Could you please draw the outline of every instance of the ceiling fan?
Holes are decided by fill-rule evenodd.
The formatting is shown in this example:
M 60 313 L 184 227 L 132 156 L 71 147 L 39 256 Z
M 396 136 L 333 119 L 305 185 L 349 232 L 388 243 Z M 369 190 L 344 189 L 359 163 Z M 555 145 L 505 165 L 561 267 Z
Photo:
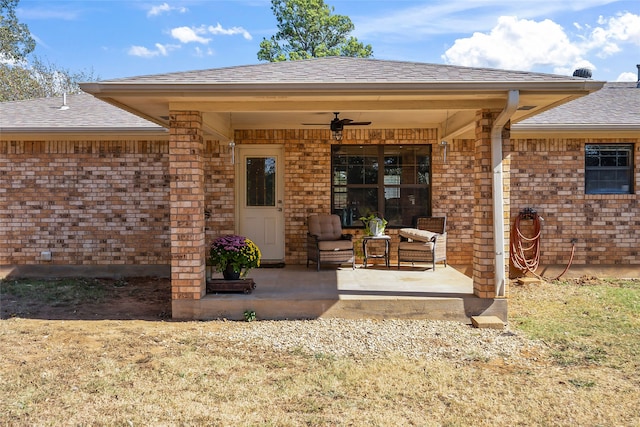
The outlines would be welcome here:
M 370 125 L 371 123 L 370 121 L 356 122 L 351 119 L 346 118 L 342 119 L 338 119 L 339 112 L 334 112 L 335 117 L 330 123 L 330 127 L 332 131 L 342 130 L 344 126 Z
M 338 140 L 342 140 L 342 132 L 344 126 L 364 126 L 372 124 L 370 121 L 357 122 L 347 118 L 339 119 L 339 112 L 334 112 L 335 117 L 331 121 L 329 124 L 331 130 L 333 134 L 334 139 Z M 305 123 L 305 125 L 322 125 L 325 123 L 319 124 L 321 123 Z

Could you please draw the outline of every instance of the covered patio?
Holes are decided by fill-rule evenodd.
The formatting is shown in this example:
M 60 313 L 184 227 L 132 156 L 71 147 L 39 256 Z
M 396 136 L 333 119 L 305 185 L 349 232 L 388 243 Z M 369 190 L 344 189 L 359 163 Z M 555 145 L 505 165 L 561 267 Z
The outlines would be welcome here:
M 179 319 L 242 318 L 244 310 L 254 310 L 259 318 L 368 317 L 394 316 L 401 310 L 406 317 L 465 319 L 470 315 L 493 314 L 506 319 L 507 274 L 510 209 L 511 124 L 600 89 L 604 83 L 581 78 L 522 72 L 340 57 L 255 65 L 114 80 L 83 84 L 83 91 L 169 129 L 168 158 L 170 253 L 173 317 Z M 418 273 L 424 282 L 409 275 L 410 271 L 362 270 L 299 271 L 294 266 L 305 262 L 307 219 L 311 214 L 344 212 L 349 203 L 368 202 L 358 191 L 365 183 L 344 179 L 351 193 L 341 200 L 340 176 L 335 164 L 343 147 L 352 147 L 348 155 L 357 158 L 356 149 L 376 146 L 376 160 L 369 162 L 376 171 L 376 211 L 394 210 L 393 198 L 402 211 L 387 232 L 397 245 L 397 229 L 408 226 L 415 216 L 447 216 L 448 260 L 452 265 L 471 265 L 469 277 L 461 274 L 456 286 L 465 282 L 464 290 L 449 290 L 441 274 L 455 274 L 451 267 Z M 205 276 L 208 242 L 222 234 L 243 234 L 257 243 L 267 260 L 288 265 L 284 270 L 254 270 L 258 289 L 252 295 L 207 295 Z M 270 203 L 251 205 L 250 190 L 262 187 L 247 184 L 254 158 L 273 165 Z M 420 146 L 428 160 L 411 163 L 405 152 Z M 331 124 L 338 112 L 356 126 L 337 130 Z M 398 160 L 397 173 L 378 166 L 395 156 Z M 343 219 L 347 231 L 357 235 L 363 230 Z
M 238 292 L 208 293 L 196 302 L 187 300 L 173 302 L 173 319 L 218 319 L 243 320 L 245 311 L 255 311 L 257 319 L 301 319 L 324 318 L 419 319 L 450 320 L 470 323 L 470 317 L 480 313 L 497 316 L 506 322 L 507 308 L 506 299 L 483 299 L 473 295 L 473 279 L 465 274 L 470 268 L 438 265 L 435 271 L 421 265 L 404 265 L 399 269 L 394 265 L 388 269 L 381 264 L 365 267 L 359 265 L 354 269 L 347 267 L 325 267 L 318 272 L 315 268 L 302 265 L 288 265 L 283 268 L 260 268 L 251 271 L 248 276 L 255 281 L 256 287 L 249 295 Z

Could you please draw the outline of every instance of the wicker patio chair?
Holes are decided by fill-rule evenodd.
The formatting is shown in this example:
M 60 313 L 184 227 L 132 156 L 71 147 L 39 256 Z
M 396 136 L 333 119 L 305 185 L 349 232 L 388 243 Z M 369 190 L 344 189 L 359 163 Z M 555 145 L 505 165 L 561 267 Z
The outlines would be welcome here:
M 307 249 L 307 268 L 309 265 L 309 261 L 315 261 L 319 272 L 321 264 L 342 264 L 351 263 L 353 269 L 355 266 L 355 256 L 354 247 L 351 235 L 342 233 L 341 221 L 339 215 L 313 215 L 308 218 Z
M 416 262 L 431 262 L 435 272 L 435 266 L 437 262 L 443 261 L 445 267 L 447 266 L 446 257 L 446 217 L 421 217 L 417 219 L 416 228 L 404 228 L 399 230 L 399 235 L 400 239 L 398 247 L 398 270 L 401 262 L 411 262 L 412 264 Z

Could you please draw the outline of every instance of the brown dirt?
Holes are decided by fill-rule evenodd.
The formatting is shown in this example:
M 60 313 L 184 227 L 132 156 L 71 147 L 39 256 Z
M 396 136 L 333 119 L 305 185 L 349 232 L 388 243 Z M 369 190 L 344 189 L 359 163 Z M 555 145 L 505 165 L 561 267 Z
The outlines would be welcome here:
M 52 304 L 40 301 L 31 301 L 8 294 L 3 294 L 0 303 L 0 318 L 19 317 L 37 319 L 66 320 L 171 320 L 171 287 L 169 278 L 143 277 L 114 280 L 110 279 L 98 279 L 98 285 L 103 287 L 103 295 L 94 301 L 77 304 L 72 302 Z

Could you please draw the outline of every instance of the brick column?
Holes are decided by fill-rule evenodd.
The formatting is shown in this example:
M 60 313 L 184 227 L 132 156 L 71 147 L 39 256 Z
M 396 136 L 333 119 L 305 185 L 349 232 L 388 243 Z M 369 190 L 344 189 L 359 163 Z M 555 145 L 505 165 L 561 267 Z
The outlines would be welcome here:
M 495 261 L 493 215 L 493 173 L 491 161 L 491 128 L 500 111 L 481 110 L 476 113 L 476 131 L 474 177 L 474 197 L 475 201 L 474 210 L 473 241 L 473 278 L 474 294 L 481 298 L 492 298 L 496 297 L 495 280 Z M 503 169 L 504 180 L 508 181 L 508 168 Z M 508 194 L 505 194 L 505 206 L 508 207 Z M 508 222 L 505 222 L 505 229 L 508 228 Z M 504 254 L 509 254 L 507 248 Z
M 202 121 L 201 113 L 196 111 L 170 111 L 169 168 L 171 178 L 170 191 L 171 276 L 172 290 L 172 299 L 199 299 L 206 293 L 205 272 L 206 250 L 205 246 L 204 189 L 204 175 Z

